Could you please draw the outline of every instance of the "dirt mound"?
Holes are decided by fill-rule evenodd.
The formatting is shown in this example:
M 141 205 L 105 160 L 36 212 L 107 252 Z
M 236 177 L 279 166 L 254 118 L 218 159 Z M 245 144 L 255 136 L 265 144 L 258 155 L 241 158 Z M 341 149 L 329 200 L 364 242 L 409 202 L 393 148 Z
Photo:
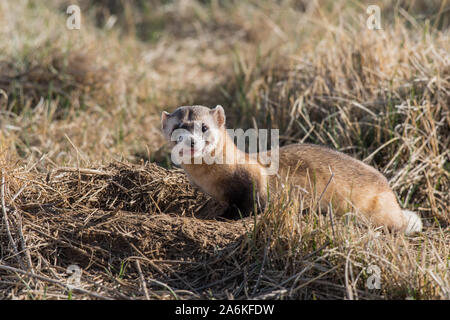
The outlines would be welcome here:
M 87 208 L 93 208 L 105 210 L 122 210 L 149 214 L 160 213 L 174 213 L 178 215 L 194 216 L 205 218 L 205 212 L 201 210 L 213 200 L 191 187 L 184 174 L 181 170 L 168 170 L 154 164 L 150 164 L 146 166 L 135 166 L 123 163 L 114 163 L 96 170 L 92 169 L 59 168 L 46 176 L 45 182 L 48 187 L 60 191 L 57 195 L 53 193 L 54 198 L 48 199 L 50 203 L 63 200 L 67 207 L 72 209 Z M 216 206 L 217 214 L 221 213 L 219 204 L 210 204 Z M 64 195 L 64 199 L 59 199 L 60 195 Z
M 48 173 L 18 168 L 0 161 L 1 177 L 0 195 L 2 216 L 0 231 L 0 299 L 84 299 L 88 298 L 107 299 L 225 299 L 264 299 L 268 298 L 323 299 L 343 298 L 350 294 L 348 272 L 354 272 L 355 283 L 351 293 L 363 298 L 407 297 L 411 283 L 423 281 L 412 270 L 423 250 L 430 257 L 427 261 L 434 267 L 445 268 L 440 257 L 448 256 L 448 236 L 443 235 L 438 226 L 427 230 L 427 243 L 420 238 L 407 240 L 389 234 L 379 235 L 367 225 L 352 221 L 331 223 L 327 216 L 311 212 L 300 215 L 304 208 L 302 202 L 293 200 L 288 189 L 258 218 L 251 217 L 237 221 L 222 221 L 214 218 L 225 208 L 191 187 L 181 170 L 167 170 L 153 164 L 140 166 L 117 162 L 100 168 L 82 169 L 60 167 Z M 365 265 L 379 264 L 386 290 L 374 293 L 365 287 Z M 446 282 L 433 282 L 427 277 L 427 285 L 423 292 L 429 297 L 446 297 Z M 388 263 L 381 263 L 378 257 L 384 257 Z
M 139 272 L 163 285 L 163 289 L 172 288 L 170 292 L 178 296 L 176 288 L 190 288 L 190 294 L 199 294 L 217 279 L 225 278 L 226 264 L 223 260 L 227 252 L 240 246 L 242 237 L 245 233 L 245 221 L 235 222 L 216 221 L 207 217 L 222 213 L 222 206 L 191 187 L 181 170 L 168 170 L 153 164 L 138 166 L 122 163 L 115 163 L 98 169 L 59 168 L 46 174 L 29 176 L 26 184 L 20 188 L 20 175 L 8 176 L 3 195 L 13 195 L 12 204 L 5 207 L 9 228 L 8 232 L 1 233 L 2 250 L 11 252 L 1 262 L 10 265 L 16 265 L 19 269 L 57 279 L 64 285 L 67 280 L 66 268 L 71 264 L 80 267 L 83 273 L 83 280 L 92 283 L 97 291 L 103 291 L 95 281 L 99 276 L 105 281 L 105 272 L 111 276 L 119 274 L 122 282 L 120 292 L 110 288 L 104 294 L 120 298 L 127 289 L 139 287 Z M 3 292 L 10 291 L 9 296 L 20 293 L 2 288 Z M 212 268 L 218 263 L 222 266 L 219 271 Z M 12 203 L 10 197 L 5 203 Z

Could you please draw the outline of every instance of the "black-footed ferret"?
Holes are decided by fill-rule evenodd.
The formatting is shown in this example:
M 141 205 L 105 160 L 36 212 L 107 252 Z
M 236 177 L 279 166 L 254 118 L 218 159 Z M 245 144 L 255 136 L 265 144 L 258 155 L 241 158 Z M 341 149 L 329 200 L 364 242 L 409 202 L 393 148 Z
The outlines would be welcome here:
M 373 167 L 342 153 L 321 146 L 306 144 L 293 144 L 279 148 L 279 169 L 277 175 L 267 175 L 266 168 L 256 161 L 251 161 L 251 155 L 238 149 L 225 130 L 225 111 L 220 105 L 213 109 L 202 106 L 183 106 L 176 109 L 173 113 L 163 112 L 161 119 L 162 129 L 165 137 L 172 147 L 172 159 L 184 169 L 190 182 L 217 200 L 228 204 L 230 208 L 237 208 L 244 217 L 254 210 L 256 204 L 260 211 L 265 207 L 268 188 L 271 194 L 274 181 L 288 176 L 289 183 L 303 187 L 307 193 L 315 194 L 319 191 L 321 204 L 326 206 L 331 203 L 336 213 L 343 214 L 350 205 L 377 225 L 383 225 L 390 229 L 404 232 L 408 234 L 421 231 L 422 223 L 418 215 L 412 212 L 401 209 L 385 177 Z

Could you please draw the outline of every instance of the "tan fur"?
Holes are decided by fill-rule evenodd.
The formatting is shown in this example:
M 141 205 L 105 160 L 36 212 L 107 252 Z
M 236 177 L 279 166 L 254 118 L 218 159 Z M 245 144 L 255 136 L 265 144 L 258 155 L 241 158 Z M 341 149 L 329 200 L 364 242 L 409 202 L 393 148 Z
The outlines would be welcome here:
M 419 217 L 412 213 L 404 213 L 397 202 L 396 198 L 385 177 L 373 167 L 342 153 L 321 146 L 305 144 L 294 144 L 279 148 L 279 175 L 266 176 L 261 173 L 266 169 L 258 164 L 237 164 L 233 156 L 226 153 L 226 146 L 231 146 L 233 151 L 238 155 L 248 158 L 248 154 L 238 150 L 225 131 L 225 116 L 222 107 L 211 110 L 204 107 L 197 106 L 193 107 L 181 107 L 171 115 L 163 113 L 162 120 L 163 129 L 167 137 L 170 130 L 171 120 L 173 125 L 182 120 L 184 124 L 196 120 L 202 120 L 206 123 L 217 122 L 220 129 L 220 138 L 224 142 L 222 150 L 216 150 L 224 153 L 228 164 L 186 164 L 182 165 L 189 179 L 192 183 L 217 200 L 230 203 L 244 201 L 246 209 L 251 209 L 248 204 L 254 199 L 247 197 L 255 190 L 264 207 L 268 184 L 271 194 L 278 193 L 276 189 L 286 181 L 292 185 L 298 186 L 316 199 L 321 199 L 321 206 L 327 207 L 330 203 L 337 214 L 343 214 L 350 211 L 356 211 L 368 218 L 377 225 L 400 231 L 411 232 L 419 231 L 422 226 Z M 415 225 L 410 231 L 406 227 Z
M 389 186 L 387 179 L 375 169 L 345 154 L 320 146 L 304 144 L 293 144 L 280 148 L 280 173 L 281 179 L 286 179 L 287 171 L 291 173 L 288 178 L 290 183 L 301 187 L 318 198 L 322 195 L 321 203 L 326 206 L 331 202 L 337 214 L 343 214 L 355 209 L 378 225 L 383 225 L 395 230 L 405 231 L 406 222 L 394 194 Z
M 248 173 L 255 185 L 260 186 L 257 191 L 262 198 L 267 194 L 266 188 L 267 184 L 266 180 L 266 176 L 261 173 L 264 169 L 260 164 L 237 164 L 235 158 L 241 156 L 248 159 L 248 155 L 237 149 L 234 143 L 223 129 L 222 134 L 224 141 L 221 152 L 225 155 L 223 164 L 216 164 L 212 165 L 204 164 L 183 164 L 182 166 L 186 173 L 190 182 L 197 186 L 211 196 L 220 201 L 226 202 L 227 198 L 225 192 L 233 186 L 233 180 L 240 175 L 240 171 Z M 228 146 L 232 147 L 233 154 L 228 154 L 226 151 Z

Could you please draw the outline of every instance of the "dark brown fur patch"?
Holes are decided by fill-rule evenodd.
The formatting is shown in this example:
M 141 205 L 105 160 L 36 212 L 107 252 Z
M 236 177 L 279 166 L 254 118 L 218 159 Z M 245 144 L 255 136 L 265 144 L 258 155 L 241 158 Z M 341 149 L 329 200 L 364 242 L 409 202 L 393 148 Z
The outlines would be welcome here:
M 256 204 L 257 208 L 262 211 L 265 206 L 265 195 L 258 192 L 261 188 L 260 183 L 257 178 L 253 177 L 247 169 L 238 167 L 233 174 L 229 178 L 222 181 L 224 190 L 226 190 L 225 197 L 230 206 L 237 208 L 242 216 L 248 216 L 254 209 Z M 239 212 L 231 208 L 226 214 L 226 218 L 239 218 Z

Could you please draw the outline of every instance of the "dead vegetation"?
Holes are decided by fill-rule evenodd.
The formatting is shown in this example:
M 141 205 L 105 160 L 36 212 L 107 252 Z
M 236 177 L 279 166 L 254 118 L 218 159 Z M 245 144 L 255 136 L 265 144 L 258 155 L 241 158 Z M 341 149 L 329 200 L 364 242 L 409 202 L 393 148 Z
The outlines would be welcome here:
M 116 163 L 107 167 L 91 169 L 60 168 L 45 175 L 28 174 L 15 169 L 2 172 L 3 225 L 7 226 L 2 234 L 2 276 L 1 283 L 3 298 L 22 298 L 41 299 L 74 297 L 137 299 L 148 298 L 250 298 L 254 299 L 273 298 L 406 298 L 445 298 L 448 294 L 445 275 L 446 263 L 440 256 L 449 254 L 443 228 L 430 229 L 423 236 L 408 239 L 374 230 L 370 226 L 351 218 L 346 222 L 339 220 L 332 225 L 327 216 L 318 215 L 311 211 L 301 215 L 303 204 L 290 192 L 286 192 L 281 199 L 274 201 L 263 217 L 256 220 L 252 218 L 231 222 L 214 220 L 214 214 L 220 214 L 221 206 L 190 187 L 184 175 L 179 171 L 170 171 L 153 164 L 144 166 Z M 368 277 L 366 270 L 372 264 L 379 266 L 383 290 L 372 292 L 363 286 Z M 67 269 L 71 265 L 78 265 L 82 271 L 82 286 L 69 288 Z
M 365 1 L 357 1 L 352 5 L 342 1 L 241 1 L 237 2 L 157 1 L 79 1 L 83 14 L 82 30 L 65 30 L 65 0 L 0 2 L 0 166 L 1 172 L 0 299 L 247 299 L 450 299 L 449 270 L 450 243 L 449 214 L 450 75 L 448 1 L 381 1 L 383 30 L 373 31 L 365 28 Z M 303 203 L 291 189 L 273 201 L 263 216 L 227 222 L 216 218 L 224 208 L 189 185 L 182 170 L 171 169 L 169 155 L 159 131 L 159 111 L 193 103 L 211 105 L 224 104 L 229 127 L 280 128 L 281 143 L 305 142 L 329 145 L 375 166 L 387 176 L 403 207 L 419 212 L 424 221 L 426 231 L 414 237 L 390 234 L 349 215 L 341 219 L 317 213 L 313 203 Z M 73 287 L 70 272 L 72 264 L 81 267 L 81 282 Z M 380 277 L 380 289 L 368 288 L 375 271 Z

